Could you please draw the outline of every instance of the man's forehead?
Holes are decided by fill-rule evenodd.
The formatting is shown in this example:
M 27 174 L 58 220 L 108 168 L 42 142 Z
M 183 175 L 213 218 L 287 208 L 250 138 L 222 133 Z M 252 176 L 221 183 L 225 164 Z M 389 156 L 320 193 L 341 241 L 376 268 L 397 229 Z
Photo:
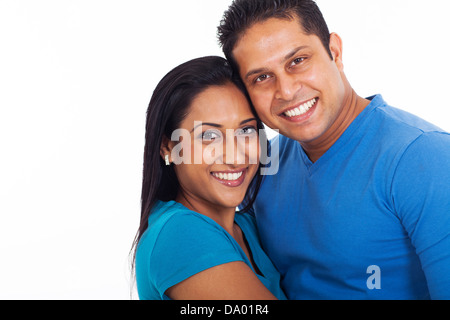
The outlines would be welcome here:
M 243 34 L 237 42 L 232 52 L 234 60 L 235 60 L 242 72 L 247 72 L 251 69 L 266 67 L 260 63 L 266 63 L 282 62 L 292 57 L 297 52 L 311 47 L 311 35 L 307 35 L 298 25 L 298 21 L 292 20 L 270 19 L 252 26 Z

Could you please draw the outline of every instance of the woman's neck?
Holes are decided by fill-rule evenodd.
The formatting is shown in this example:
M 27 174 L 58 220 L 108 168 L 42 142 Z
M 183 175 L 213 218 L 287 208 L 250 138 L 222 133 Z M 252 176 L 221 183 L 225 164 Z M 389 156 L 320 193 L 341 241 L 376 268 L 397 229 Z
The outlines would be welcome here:
M 183 205 L 187 208 L 191 210 L 204 215 L 212 219 L 226 230 L 230 235 L 234 237 L 235 235 L 234 219 L 235 217 L 235 208 L 230 208 L 212 204 L 212 203 L 206 201 L 202 201 L 185 195 L 186 194 L 179 192 L 175 200 Z

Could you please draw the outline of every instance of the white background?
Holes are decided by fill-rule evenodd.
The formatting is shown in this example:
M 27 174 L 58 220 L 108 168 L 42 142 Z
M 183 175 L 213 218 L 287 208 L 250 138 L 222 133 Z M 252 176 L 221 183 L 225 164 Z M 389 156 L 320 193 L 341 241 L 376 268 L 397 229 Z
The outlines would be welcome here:
M 128 265 L 128 254 L 138 225 L 145 115 L 148 102 L 158 81 L 173 67 L 192 58 L 208 55 L 222 55 L 216 39 L 216 27 L 231 0 L 150 1 L 126 0 L 0 0 L 0 299 L 130 299 L 130 279 Z M 448 0 L 388 0 L 368 1 L 354 0 L 317 0 L 332 31 L 340 34 L 344 43 L 344 61 L 347 76 L 357 92 L 363 96 L 381 93 L 390 104 L 421 116 L 446 130 L 450 130 L 449 102 L 447 96 L 449 90 L 450 60 Z

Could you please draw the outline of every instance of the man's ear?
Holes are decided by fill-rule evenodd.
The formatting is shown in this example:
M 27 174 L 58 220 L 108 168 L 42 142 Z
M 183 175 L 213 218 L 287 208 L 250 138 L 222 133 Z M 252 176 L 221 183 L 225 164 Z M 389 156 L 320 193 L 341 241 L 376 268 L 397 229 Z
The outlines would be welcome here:
M 342 72 L 344 68 L 342 56 L 343 50 L 342 40 L 337 33 L 331 33 L 330 36 L 330 43 L 329 47 L 333 57 L 333 61 L 335 62 L 339 70 Z

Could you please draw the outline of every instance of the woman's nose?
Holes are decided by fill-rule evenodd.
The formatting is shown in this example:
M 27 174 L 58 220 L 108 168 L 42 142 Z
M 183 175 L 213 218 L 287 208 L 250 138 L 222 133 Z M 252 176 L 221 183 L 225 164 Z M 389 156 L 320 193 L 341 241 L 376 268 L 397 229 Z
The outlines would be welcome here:
M 258 154 L 259 150 L 258 145 L 258 139 L 254 137 L 243 136 L 241 135 L 236 135 L 233 130 L 227 130 L 226 140 L 226 144 L 224 147 L 224 153 L 223 155 L 225 164 L 233 165 L 252 164 L 256 164 L 258 161 Z

